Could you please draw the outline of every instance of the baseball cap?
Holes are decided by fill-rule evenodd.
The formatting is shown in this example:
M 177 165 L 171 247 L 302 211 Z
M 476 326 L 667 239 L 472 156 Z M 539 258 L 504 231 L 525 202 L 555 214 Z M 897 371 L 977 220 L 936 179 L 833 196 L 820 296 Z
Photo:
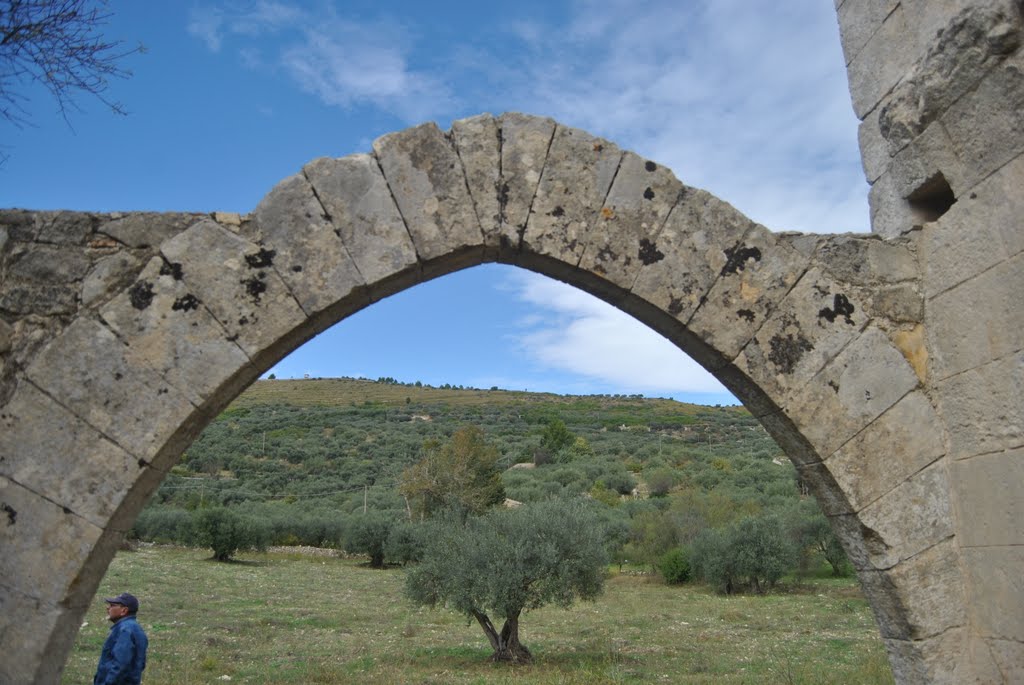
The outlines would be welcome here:
M 104 601 L 109 604 L 120 604 L 125 606 L 133 614 L 137 612 L 139 608 L 139 602 L 134 596 L 126 592 L 124 592 L 115 597 L 109 598 L 104 598 Z

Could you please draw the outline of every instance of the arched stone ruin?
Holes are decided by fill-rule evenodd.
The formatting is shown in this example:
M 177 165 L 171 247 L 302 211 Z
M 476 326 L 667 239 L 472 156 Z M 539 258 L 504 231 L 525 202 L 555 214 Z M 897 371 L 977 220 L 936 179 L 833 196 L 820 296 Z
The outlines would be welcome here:
M 836 1 L 867 174 L 871 184 L 873 235 L 772 234 L 704 191 L 683 185 L 667 168 L 549 119 L 516 114 L 460 120 L 445 134 L 430 124 L 382 137 L 370 154 L 314 161 L 276 187 L 250 215 L 0 211 L 0 662 L 0 683 L 56 682 L 83 615 L 121 539 L 148 497 L 197 433 L 250 382 L 301 343 L 357 310 L 424 280 L 494 260 L 544 273 L 596 294 L 660 332 L 714 373 L 762 422 L 798 467 L 841 536 L 875 613 L 897 680 L 908 684 L 1024 681 L 1024 531 L 1024 322 L 1018 300 L 1024 285 L 1024 87 L 1020 5 L 1016 2 Z

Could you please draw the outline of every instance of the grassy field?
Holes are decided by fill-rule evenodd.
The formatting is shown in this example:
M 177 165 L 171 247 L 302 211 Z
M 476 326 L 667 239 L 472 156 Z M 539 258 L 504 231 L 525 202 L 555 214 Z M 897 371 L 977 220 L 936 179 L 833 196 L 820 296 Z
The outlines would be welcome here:
M 222 564 L 209 561 L 209 550 L 145 547 L 135 552 L 120 552 L 110 567 L 76 641 L 62 683 L 90 683 L 107 627 L 101 597 L 128 590 L 141 598 L 140 621 L 150 636 L 150 658 L 144 681 L 148 685 L 189 685 L 195 683 L 364 683 L 395 684 L 520 683 L 559 684 L 584 683 L 738 683 L 868 684 L 893 682 L 875 623 L 854 579 L 811 579 L 769 596 L 720 597 L 699 586 L 668 587 L 649 575 L 612 575 L 602 598 L 564 610 L 547 608 L 524 615 L 520 636 L 533 653 L 536 663 L 524 667 L 490 664 L 488 643 L 478 627 L 450 611 L 415 608 L 402 597 L 402 570 L 373 571 L 356 560 L 272 553 L 241 556 L 240 563 Z

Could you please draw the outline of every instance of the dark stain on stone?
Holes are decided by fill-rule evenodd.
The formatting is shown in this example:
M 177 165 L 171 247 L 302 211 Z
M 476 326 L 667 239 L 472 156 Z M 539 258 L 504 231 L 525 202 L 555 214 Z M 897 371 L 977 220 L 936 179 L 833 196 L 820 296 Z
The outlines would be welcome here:
M 174 280 L 179 281 L 183 279 L 183 274 L 182 265 L 179 263 L 175 263 L 164 261 L 160 269 L 160 275 L 170 275 Z
M 238 319 L 238 325 L 242 326 L 243 325 L 247 325 L 249 322 L 248 317 L 244 316 L 243 316 Z
M 138 281 L 129 289 L 129 298 L 133 307 L 139 310 L 143 310 L 150 306 L 154 297 L 153 288 L 153 284 L 146 281 Z
M 137 463 L 140 468 L 144 468 L 148 466 L 147 462 L 143 459 L 139 458 L 137 462 Z
M 655 194 L 651 187 L 647 187 L 643 193 L 643 197 L 648 200 L 654 200 Z
M 119 372 L 115 372 L 114 376 L 115 378 L 115 380 L 120 380 L 123 378 L 123 374 Z
M 617 255 L 610 247 L 606 246 L 599 250 L 597 254 L 597 258 L 601 261 L 613 261 L 617 259 Z
M 262 280 L 264 275 L 262 274 L 240 281 L 245 287 L 248 294 L 252 297 L 255 302 L 259 302 L 261 296 L 267 289 L 266 283 Z
M 73 513 L 71 509 L 63 505 L 62 510 L 65 515 L 70 515 Z
M 737 246 L 733 248 L 729 248 L 723 251 L 728 260 L 721 270 L 721 275 L 733 274 L 745 270 L 748 260 L 760 261 L 762 256 L 760 249 L 756 247 Z
M 593 146 L 593 150 L 596 152 L 600 152 L 603 151 L 603 144 L 597 143 L 596 142 Z
M 657 164 L 652 161 L 645 161 L 645 170 L 649 172 L 654 172 L 657 168 Z
M 562 217 L 565 213 L 563 206 L 556 206 L 549 214 L 549 216 L 558 217 Z
M 851 316 L 854 312 L 855 308 L 846 296 L 842 294 L 836 294 L 833 299 L 833 308 L 822 308 L 818 314 L 819 318 L 825 318 L 829 323 L 834 323 L 838 317 L 842 316 L 845 322 L 850 325 L 855 324 Z
M 831 387 L 835 393 L 838 393 L 840 388 L 839 384 L 834 381 L 835 380 L 831 380 L 827 382 L 830 388 Z
M 638 254 L 638 258 L 642 261 L 644 265 L 649 265 L 664 259 L 665 255 L 657 249 L 657 245 L 646 238 L 641 238 Z
M 770 350 L 768 358 L 780 371 L 787 374 L 792 372 L 804 353 L 812 350 L 813 346 L 804 336 L 798 333 L 795 337 L 791 335 L 774 335 L 770 341 Z
M 291 271 L 297 273 L 304 271 L 302 265 L 295 265 L 291 267 Z
M 189 311 L 197 309 L 200 303 L 200 300 L 192 294 L 189 293 L 177 299 L 172 305 L 172 310 L 177 311 Z
M 736 312 L 737 316 L 744 319 L 749 322 L 753 322 L 755 319 L 755 314 L 752 310 L 746 309 L 741 309 Z
M 4 503 L 1 508 L 7 514 L 9 525 L 15 525 L 17 518 L 17 511 L 7 503 Z
M 683 301 L 679 298 L 671 297 L 667 309 L 668 312 L 674 316 L 679 314 L 683 309 Z
M 276 256 L 276 251 L 267 249 L 261 247 L 256 253 L 244 256 L 247 263 L 251 268 L 266 268 L 272 266 L 274 257 Z
M 233 335 L 225 337 L 227 341 L 231 342 L 235 342 L 239 339 L 240 335 L 241 334 L 235 334 Z

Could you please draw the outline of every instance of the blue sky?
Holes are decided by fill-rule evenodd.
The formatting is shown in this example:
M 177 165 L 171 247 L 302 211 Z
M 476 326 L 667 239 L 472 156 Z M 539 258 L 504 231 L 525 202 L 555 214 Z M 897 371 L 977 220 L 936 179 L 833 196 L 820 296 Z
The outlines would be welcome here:
M 0 168 L 0 207 L 104 211 L 250 211 L 273 186 L 313 158 L 367 152 L 377 136 L 432 119 L 445 129 L 456 119 L 484 112 L 524 111 L 587 130 L 670 167 L 685 184 L 705 188 L 773 230 L 840 232 L 869 230 L 866 193 L 833 5 L 821 0 L 594 1 L 444 2 L 306 2 L 220 0 L 171 3 L 112 1 L 105 36 L 147 48 L 125 60 L 133 78 L 112 83 L 108 96 L 130 112 L 123 118 L 84 96 L 65 122 L 46 93 L 23 87 L 30 125 L 19 128 L 0 121 L 0 150 L 9 158 Z M 297 350 L 272 370 L 278 377 L 349 376 L 566 393 L 633 393 L 713 404 L 736 402 L 717 382 L 668 342 L 613 308 L 571 287 L 513 267 L 489 264 L 414 287 L 357 313 Z

